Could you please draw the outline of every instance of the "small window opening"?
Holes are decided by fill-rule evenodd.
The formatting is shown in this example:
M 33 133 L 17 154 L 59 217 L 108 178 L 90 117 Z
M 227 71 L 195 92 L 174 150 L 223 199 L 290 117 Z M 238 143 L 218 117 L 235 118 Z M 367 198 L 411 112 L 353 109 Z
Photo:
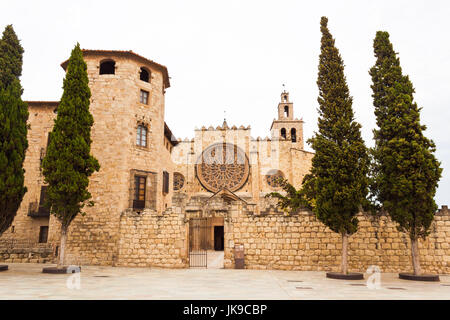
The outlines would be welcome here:
M 286 129 L 284 128 L 282 128 L 280 132 L 281 133 L 281 137 L 284 139 L 286 139 Z
M 289 117 L 289 108 L 290 107 L 286 106 L 284 108 L 284 115 L 285 117 Z
M 115 61 L 109 60 L 107 61 L 105 61 L 100 64 L 100 75 L 105 74 L 115 74 Z
M 149 82 L 150 78 L 150 73 L 144 68 L 140 68 L 140 80 L 147 82 Z

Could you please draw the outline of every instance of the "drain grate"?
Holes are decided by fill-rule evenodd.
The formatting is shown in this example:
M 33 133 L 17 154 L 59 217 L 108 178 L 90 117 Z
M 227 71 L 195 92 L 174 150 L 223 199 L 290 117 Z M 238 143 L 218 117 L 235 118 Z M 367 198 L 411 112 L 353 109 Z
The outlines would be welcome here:
M 287 282 L 304 282 L 301 280 L 287 280 Z
M 349 284 L 349 285 L 354 286 L 364 286 L 364 287 L 368 285 L 364 284 L 356 283 L 358 284 L 351 283 L 353 284 Z
M 450 284 L 440 284 L 443 286 L 450 286 Z
M 395 287 L 388 287 L 388 289 L 395 290 L 407 290 L 405 288 Z
M 304 290 L 305 289 L 314 289 L 311 287 L 296 287 L 296 289 Z
M 98 275 L 96 276 L 92 276 L 95 277 L 104 278 L 108 278 L 111 276 L 103 275 Z

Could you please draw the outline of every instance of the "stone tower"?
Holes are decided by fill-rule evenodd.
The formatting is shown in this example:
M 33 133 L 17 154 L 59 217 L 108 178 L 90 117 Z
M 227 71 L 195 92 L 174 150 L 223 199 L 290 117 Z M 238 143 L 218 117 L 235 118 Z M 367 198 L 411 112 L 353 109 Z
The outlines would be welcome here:
M 87 66 L 91 96 L 90 110 L 94 119 L 91 152 L 100 161 L 101 169 L 91 177 L 89 188 L 96 206 L 86 209 L 87 215 L 78 217 L 73 222 L 69 233 L 67 254 L 77 256 L 80 261 L 88 261 L 93 264 L 113 264 L 121 261 L 120 243 L 124 241 L 119 230 L 126 211 L 140 212 L 144 210 L 161 213 L 171 205 L 172 191 L 164 189 L 164 177 L 173 174 L 172 165 L 170 161 L 170 152 L 174 143 L 168 136 L 170 131 L 164 122 L 165 90 L 170 86 L 167 68 L 130 51 L 83 50 L 83 56 Z M 61 65 L 66 70 L 68 60 Z M 56 229 L 50 225 L 50 233 Z M 82 228 L 88 224 L 89 228 Z
M 304 149 L 303 132 L 303 120 L 294 118 L 294 112 L 293 103 L 289 99 L 289 93 L 284 90 L 281 94 L 281 99 L 278 105 L 278 119 L 272 121 L 271 132 L 272 140 L 290 142 L 292 146 L 300 149 Z

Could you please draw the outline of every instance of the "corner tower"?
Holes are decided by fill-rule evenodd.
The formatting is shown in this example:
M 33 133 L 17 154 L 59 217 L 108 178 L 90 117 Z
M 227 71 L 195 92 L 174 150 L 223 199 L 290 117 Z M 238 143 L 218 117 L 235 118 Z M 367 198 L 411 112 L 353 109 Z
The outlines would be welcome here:
M 281 99 L 278 105 L 278 119 L 274 119 L 271 126 L 271 132 L 272 140 L 283 141 L 290 142 L 292 146 L 300 149 L 304 149 L 303 132 L 303 120 L 294 118 L 294 111 L 293 102 L 290 101 L 289 96 L 289 92 L 284 90 L 281 94 Z
M 89 188 L 96 206 L 86 209 L 87 216 L 79 216 L 74 220 L 68 239 L 67 256 L 76 254 L 80 260 L 93 265 L 111 265 L 123 263 L 125 253 L 120 245 L 125 242 L 119 229 L 129 216 L 135 217 L 145 211 L 150 214 L 162 214 L 171 204 L 172 192 L 169 186 L 170 177 L 173 173 L 170 151 L 175 143 L 171 138 L 171 133 L 164 121 L 165 101 L 165 90 L 170 87 L 168 72 L 166 67 L 130 51 L 102 50 L 89 50 L 83 49 L 83 57 L 86 63 L 91 93 L 90 111 L 94 119 L 92 130 L 92 139 L 91 152 L 98 160 L 101 166 L 100 171 L 93 174 L 90 179 Z M 65 70 L 69 61 L 64 61 L 61 65 Z M 57 228 L 50 227 L 50 231 Z

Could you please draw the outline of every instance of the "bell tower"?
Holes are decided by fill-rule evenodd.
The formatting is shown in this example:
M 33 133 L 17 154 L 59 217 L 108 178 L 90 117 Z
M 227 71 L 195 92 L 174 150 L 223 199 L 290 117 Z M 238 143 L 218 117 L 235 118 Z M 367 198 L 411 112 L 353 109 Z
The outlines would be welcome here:
M 284 90 L 281 94 L 281 100 L 279 104 L 278 105 L 278 120 L 293 120 L 293 103 L 289 101 L 289 93 Z
M 294 118 L 294 113 L 293 102 L 290 101 L 289 97 L 289 93 L 284 89 L 281 95 L 281 99 L 278 105 L 278 119 L 273 120 L 271 128 L 271 132 L 272 140 L 284 141 L 287 143 L 291 143 L 293 147 L 296 147 L 300 149 L 304 149 L 303 132 L 303 120 Z

